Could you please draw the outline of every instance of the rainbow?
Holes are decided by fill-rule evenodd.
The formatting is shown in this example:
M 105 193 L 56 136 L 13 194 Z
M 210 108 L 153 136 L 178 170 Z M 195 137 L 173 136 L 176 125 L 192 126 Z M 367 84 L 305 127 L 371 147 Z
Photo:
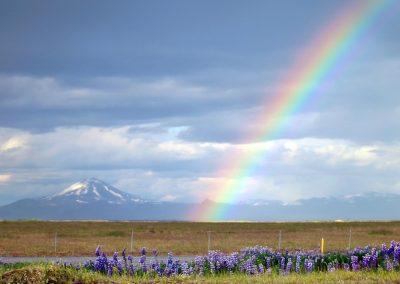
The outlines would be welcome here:
M 362 34 L 366 31 L 393 0 L 384 0 L 364 1 L 360 0 L 353 2 L 338 13 L 334 19 L 323 28 L 306 50 L 301 53 L 288 75 L 278 84 L 277 91 L 272 100 L 269 98 L 261 104 L 265 106 L 258 119 L 259 125 L 263 125 L 262 129 L 255 131 L 245 140 L 253 143 L 259 143 L 276 138 L 290 121 L 291 116 L 297 113 L 313 96 L 318 88 L 328 76 L 334 73 L 341 61 L 356 47 L 356 43 Z M 217 176 L 221 177 L 222 182 L 211 188 L 209 192 L 213 199 L 222 203 L 207 203 L 202 205 L 190 212 L 190 217 L 194 220 L 222 220 L 226 214 L 226 206 L 220 204 L 228 204 L 234 202 L 239 193 L 245 189 L 246 182 L 256 168 L 258 163 L 263 157 L 266 147 L 259 146 L 247 151 L 243 151 L 241 155 L 227 161 Z

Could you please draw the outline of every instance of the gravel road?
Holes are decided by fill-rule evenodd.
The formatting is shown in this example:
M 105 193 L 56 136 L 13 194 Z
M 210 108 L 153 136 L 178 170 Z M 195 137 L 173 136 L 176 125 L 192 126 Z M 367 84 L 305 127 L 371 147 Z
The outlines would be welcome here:
M 6 257 L 8 256 L 2 257 L 0 255 L 0 262 L 8 263 L 29 262 L 35 263 L 44 262 L 50 263 L 63 262 L 76 264 L 83 263 L 88 260 L 95 260 L 95 257 L 87 256 L 88 257 L 82 256 L 76 257 L 72 256 L 68 257 L 69 256 L 63 257 Z M 195 256 L 174 256 L 174 259 L 178 259 L 182 261 L 187 261 L 194 260 Z M 160 261 L 166 261 L 168 256 L 159 256 L 156 258 Z M 133 257 L 135 263 L 139 261 L 139 257 Z M 150 260 L 155 259 L 151 256 L 147 257 L 147 261 L 152 261 Z

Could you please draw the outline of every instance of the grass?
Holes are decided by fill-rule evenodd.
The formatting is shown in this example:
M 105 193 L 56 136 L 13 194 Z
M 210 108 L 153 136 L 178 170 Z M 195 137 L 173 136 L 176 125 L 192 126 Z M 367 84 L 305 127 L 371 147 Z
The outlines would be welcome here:
M 19 267 L 10 267 L 7 269 L 0 268 L 1 279 L 2 283 L 28 283 L 28 279 L 32 283 L 336 283 L 340 282 L 365 283 L 400 283 L 400 272 L 374 271 L 350 272 L 343 271 L 329 272 L 331 273 L 324 272 L 305 274 L 297 274 L 293 273 L 287 276 L 275 274 L 267 274 L 252 276 L 241 274 L 210 276 L 195 276 L 187 277 L 183 276 L 167 278 L 150 278 L 147 276 L 134 277 L 124 276 L 119 276 L 107 277 L 101 274 L 87 271 L 79 271 L 69 268 L 58 267 L 50 264 L 31 265 L 27 264 L 19 264 Z
M 130 248 L 130 239 L 132 227 L 134 231 L 134 251 L 137 252 L 142 246 L 150 249 L 157 248 L 162 255 L 171 251 L 176 255 L 186 255 L 205 254 L 207 250 L 207 231 L 211 231 L 211 248 L 229 252 L 235 251 L 247 246 L 262 245 L 277 248 L 279 231 L 282 230 L 282 247 L 290 250 L 295 249 L 318 249 L 321 237 L 324 237 L 327 251 L 338 250 L 345 250 L 348 245 L 349 230 L 352 229 L 352 244 L 363 246 L 368 244 L 379 245 L 384 242 L 388 243 L 393 239 L 397 240 L 400 233 L 400 222 L 306 222 L 274 223 L 202 223 L 180 222 L 53 222 L 29 221 L 0 221 L 0 256 L 84 256 L 93 255 L 95 247 L 99 244 L 109 254 L 116 250 L 120 251 L 124 248 Z M 54 236 L 57 231 L 57 252 L 54 251 Z
M 393 234 L 393 232 L 389 230 L 384 229 L 381 229 L 377 230 L 373 230 L 368 233 L 371 235 L 384 235 L 384 236 Z

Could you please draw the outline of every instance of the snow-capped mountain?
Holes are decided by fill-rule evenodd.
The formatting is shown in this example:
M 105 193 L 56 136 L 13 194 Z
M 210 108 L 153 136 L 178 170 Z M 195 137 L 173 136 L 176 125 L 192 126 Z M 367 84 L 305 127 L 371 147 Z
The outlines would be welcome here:
M 120 190 L 115 187 L 95 178 L 90 178 L 73 184 L 56 194 L 47 197 L 24 199 L 0 207 L 0 219 L 40 219 L 47 220 L 51 219 L 58 220 L 173 220 L 190 220 L 190 213 L 196 209 L 203 210 L 210 208 L 218 208 L 223 206 L 229 214 L 223 220 L 279 221 L 322 220 L 377 220 L 400 219 L 400 211 L 398 207 L 400 203 L 400 194 L 367 193 L 341 197 L 324 197 L 298 200 L 292 203 L 287 204 L 280 201 L 266 200 L 253 200 L 242 202 L 238 204 L 222 204 L 209 200 L 196 204 L 192 203 L 158 202 L 149 201 Z
M 39 198 L 30 198 L 19 200 L 10 204 L 0 207 L 0 219 L 40 219 L 47 220 L 51 219 L 72 220 L 153 220 L 172 220 L 182 219 L 182 213 L 187 205 L 158 202 L 143 199 L 140 197 L 120 190 L 96 178 L 90 178 L 73 184 L 57 193 L 52 195 Z
M 136 203 L 142 203 L 147 201 L 139 197 L 122 191 L 98 179 L 94 178 L 91 178 L 75 183 L 58 193 L 54 195 L 46 197 L 47 200 L 52 201 L 56 201 L 65 200 L 74 201 L 78 203 L 91 203 L 101 201 L 107 202 L 111 204 Z

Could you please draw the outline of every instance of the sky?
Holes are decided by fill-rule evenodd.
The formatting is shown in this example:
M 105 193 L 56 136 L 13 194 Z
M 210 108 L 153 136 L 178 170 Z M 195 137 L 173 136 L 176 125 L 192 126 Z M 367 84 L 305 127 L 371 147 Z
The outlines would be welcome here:
M 347 5 L 362 0 L 242 1 L 83 1 L 7 1 L 0 1 L 0 205 L 24 198 L 54 194 L 69 185 L 85 178 L 97 177 L 125 191 L 153 200 L 185 202 L 197 202 L 214 197 L 209 188 L 227 177 L 220 175 L 222 165 L 232 157 L 255 147 L 264 147 L 264 156 L 249 180 L 247 191 L 237 199 L 243 201 L 248 199 L 279 200 L 290 203 L 302 198 L 355 195 L 369 192 L 400 193 L 400 49 L 400 2 L 395 2 L 358 40 L 348 61 L 335 75 L 325 80 L 310 102 L 298 111 L 278 137 L 257 144 L 246 140 L 250 133 L 263 127 L 256 118 L 265 108 L 264 102 L 273 97 L 276 83 L 288 73 L 297 55 L 333 17 Z

